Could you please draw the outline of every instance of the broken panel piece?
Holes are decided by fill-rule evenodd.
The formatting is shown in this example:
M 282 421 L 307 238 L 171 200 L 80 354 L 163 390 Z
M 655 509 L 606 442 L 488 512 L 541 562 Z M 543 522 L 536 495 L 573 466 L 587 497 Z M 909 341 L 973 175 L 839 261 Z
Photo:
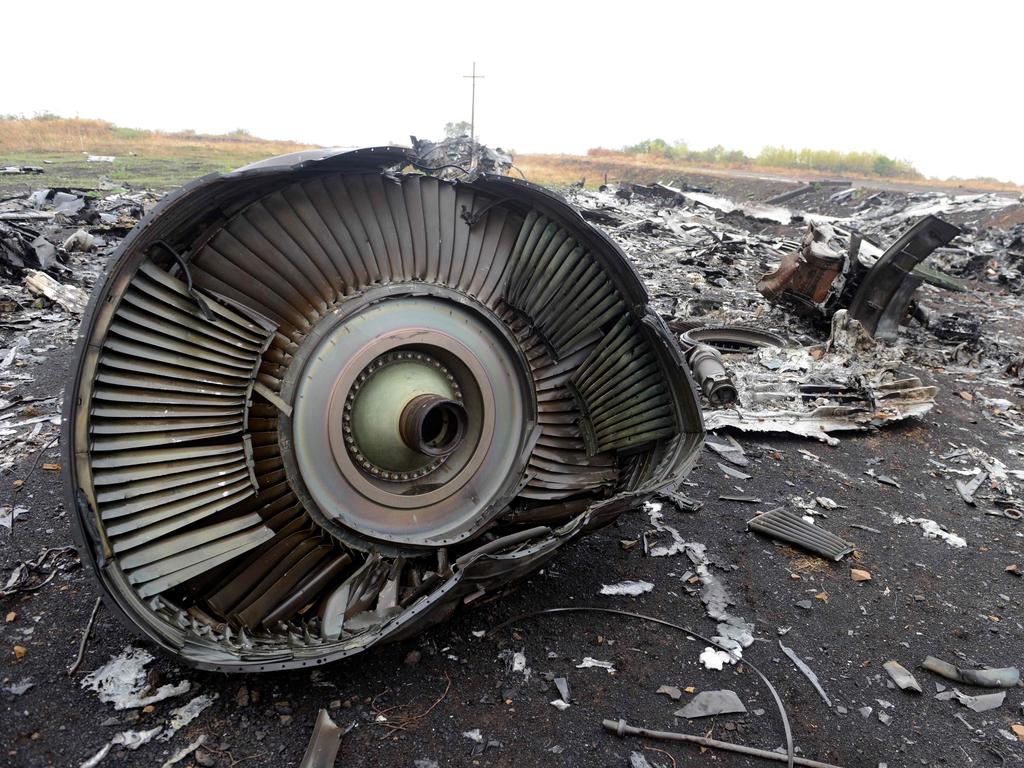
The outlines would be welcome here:
M 855 550 L 854 545 L 815 524 L 808 523 L 799 514 L 783 508 L 777 508 L 749 520 L 747 524 L 748 528 L 764 535 L 799 546 L 821 556 L 838 561 Z
M 906 313 L 914 293 L 923 280 L 913 273 L 914 268 L 937 248 L 948 244 L 961 232 L 958 228 L 934 216 L 929 215 L 921 219 L 891 245 L 862 278 L 849 307 L 850 317 L 859 320 L 872 337 L 882 340 L 896 339 L 899 324 Z

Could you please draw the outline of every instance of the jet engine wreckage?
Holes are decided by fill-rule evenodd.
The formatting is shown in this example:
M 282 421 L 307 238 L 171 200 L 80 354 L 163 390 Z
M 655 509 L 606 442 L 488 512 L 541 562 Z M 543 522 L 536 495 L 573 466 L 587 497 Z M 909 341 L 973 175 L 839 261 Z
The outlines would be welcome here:
M 121 242 L 86 311 L 65 403 L 63 447 L 68 499 L 81 556 L 92 564 L 113 609 L 136 631 L 191 665 L 227 671 L 279 670 L 325 663 L 409 635 L 537 570 L 563 545 L 682 480 L 702 446 L 703 420 L 684 356 L 619 247 L 551 191 L 507 177 L 480 173 L 455 182 L 420 173 L 409 149 L 385 147 L 350 152 L 318 151 L 278 157 L 226 174 L 203 177 L 168 196 Z

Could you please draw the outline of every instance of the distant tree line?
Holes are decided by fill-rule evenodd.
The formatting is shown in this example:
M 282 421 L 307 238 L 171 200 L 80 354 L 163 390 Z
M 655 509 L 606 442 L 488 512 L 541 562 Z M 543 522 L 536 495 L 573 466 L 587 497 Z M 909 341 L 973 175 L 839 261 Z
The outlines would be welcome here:
M 623 148 L 622 153 L 629 155 L 645 155 L 675 162 L 735 166 L 752 166 L 803 169 L 840 174 L 846 173 L 903 178 L 922 178 L 922 174 L 909 162 L 892 158 L 877 152 L 842 152 L 834 150 L 791 149 L 783 147 L 765 146 L 756 157 L 752 157 L 740 150 L 726 148 L 720 145 L 701 150 L 690 149 L 685 142 L 670 143 L 659 138 L 642 141 Z M 592 150 L 589 154 L 598 153 L 602 150 Z

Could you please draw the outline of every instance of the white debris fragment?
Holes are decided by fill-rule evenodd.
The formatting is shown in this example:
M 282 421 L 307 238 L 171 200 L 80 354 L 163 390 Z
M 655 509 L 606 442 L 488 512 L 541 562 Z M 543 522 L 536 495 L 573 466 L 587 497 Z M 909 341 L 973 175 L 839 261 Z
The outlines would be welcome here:
M 552 706 L 561 711 L 568 709 L 570 705 L 560 698 L 559 698 L 549 702 Z
M 701 584 L 700 599 L 704 604 L 710 617 L 720 622 L 713 640 L 733 652 L 735 656 L 722 652 L 724 663 L 733 663 L 742 656 L 742 650 L 753 643 L 753 625 L 729 613 L 728 608 L 733 602 L 726 588 L 711 571 L 705 545 L 697 542 L 686 542 L 677 529 L 665 523 L 661 504 L 645 503 L 644 508 L 648 513 L 651 524 L 659 534 L 669 534 L 670 543 L 651 545 L 647 554 L 652 557 L 667 556 L 685 553 L 696 568 L 697 576 Z
M 78 251 L 79 252 L 90 252 L 96 249 L 96 239 L 88 232 L 84 229 L 79 229 L 66 239 L 63 244 L 64 249 L 70 252 Z
M 462 736 L 478 744 L 483 743 L 483 737 L 479 727 L 462 733 Z
M 511 649 L 504 649 L 499 653 L 498 658 L 506 664 L 509 671 L 513 673 L 524 675 L 525 682 L 529 682 L 532 674 L 532 669 L 528 666 L 526 654 L 522 650 L 513 652 Z
M 645 502 L 643 508 L 648 514 L 651 524 L 659 533 L 668 534 L 671 539 L 669 543 L 656 543 L 651 545 L 647 551 L 647 555 L 651 557 L 666 557 L 686 553 L 687 543 L 676 529 L 664 522 L 664 516 L 662 512 L 662 503 Z
M 699 660 L 708 670 L 722 670 L 725 664 L 730 664 L 735 663 L 734 659 L 729 653 L 707 646 L 699 656 Z
M 596 668 L 605 669 L 610 674 L 614 674 L 616 671 L 612 662 L 598 660 L 588 656 L 583 658 L 582 662 L 575 667 L 579 669 L 586 668 Z
M 103 666 L 86 676 L 82 681 L 82 687 L 96 691 L 100 700 L 106 703 L 112 703 L 117 710 L 137 708 L 189 692 L 191 685 L 189 681 L 183 681 L 175 685 L 167 684 L 162 686 L 149 696 L 142 696 L 147 684 L 145 667 L 153 660 L 153 656 L 146 650 L 127 646 L 118 656 L 114 657 Z
M 144 731 L 135 731 L 129 730 L 117 734 L 90 758 L 80 764 L 79 768 L 95 768 L 109 753 L 113 746 L 118 745 L 133 751 L 149 742 L 163 731 L 162 727 L 158 726 L 152 729 Z
M 819 496 L 815 499 L 818 505 L 825 509 L 833 510 L 838 508 L 840 506 L 833 499 L 826 497 Z
M 523 673 L 527 670 L 527 662 L 525 654 L 523 651 L 518 651 L 513 654 L 512 661 L 512 672 Z
M 28 512 L 28 508 L 23 506 L 5 506 L 0 508 L 0 527 L 11 528 L 15 519 Z
M 21 696 L 35 685 L 31 680 L 26 678 L 17 683 L 11 683 L 0 689 L 15 696 Z
M 152 729 L 144 731 L 136 731 L 128 730 L 115 735 L 110 742 L 115 745 L 120 745 L 130 750 L 136 750 L 143 745 L 149 742 L 163 730 L 159 725 Z
M 112 748 L 112 744 L 108 742 L 101 747 L 94 755 L 80 764 L 79 768 L 94 768 L 105 758 Z
M 760 203 L 736 202 L 727 198 L 706 193 L 679 190 L 678 194 L 687 199 L 699 204 L 723 213 L 730 213 L 734 211 L 739 211 L 744 215 L 756 220 L 769 221 L 787 226 L 792 220 L 792 212 L 784 207 Z
M 606 595 L 617 596 L 621 595 L 636 596 L 650 592 L 654 589 L 654 583 L 641 580 L 639 581 L 625 581 L 610 585 L 603 585 L 599 594 Z
M 195 697 L 186 704 L 171 711 L 171 717 L 167 725 L 167 729 L 158 739 L 162 741 L 170 740 L 176 732 L 196 719 L 204 710 L 210 706 L 217 697 L 217 694 L 211 695 L 204 694 Z
M 926 518 L 905 518 L 900 515 L 895 515 L 892 520 L 898 524 L 908 523 L 918 525 L 923 531 L 924 538 L 935 539 L 942 539 L 950 546 L 956 548 L 963 548 L 967 546 L 966 539 L 954 533 L 949 532 L 943 529 L 940 524 L 933 520 Z
M 88 294 L 78 286 L 62 284 L 43 272 L 31 269 L 25 269 L 25 286 L 31 293 L 44 296 L 73 314 L 81 315 L 88 303 Z
M 985 712 L 1000 707 L 1005 700 L 1006 695 L 1006 691 L 1000 691 L 995 693 L 972 696 L 965 694 L 954 687 L 952 690 L 952 697 L 956 698 L 961 704 L 975 712 Z
M 161 768 L 170 768 L 193 753 L 197 749 L 205 743 L 206 739 L 206 735 L 200 735 L 196 740 L 171 755 L 161 766 Z

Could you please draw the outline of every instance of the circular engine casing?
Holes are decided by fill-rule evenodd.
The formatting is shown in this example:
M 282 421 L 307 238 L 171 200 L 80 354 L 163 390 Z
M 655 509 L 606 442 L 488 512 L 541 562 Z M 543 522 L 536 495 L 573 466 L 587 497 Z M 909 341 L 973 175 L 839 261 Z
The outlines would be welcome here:
M 383 147 L 350 152 L 314 151 L 274 158 L 236 171 L 204 177 L 165 197 L 119 245 L 86 311 L 65 400 L 63 445 L 69 509 L 82 558 L 93 566 L 110 606 L 133 629 L 189 664 L 228 671 L 278 670 L 325 663 L 418 631 L 447 617 L 457 605 L 501 589 L 539 568 L 563 545 L 683 478 L 699 450 L 704 426 L 683 357 L 621 250 L 555 194 L 525 182 L 484 173 L 453 182 L 416 172 L 408 149 Z

